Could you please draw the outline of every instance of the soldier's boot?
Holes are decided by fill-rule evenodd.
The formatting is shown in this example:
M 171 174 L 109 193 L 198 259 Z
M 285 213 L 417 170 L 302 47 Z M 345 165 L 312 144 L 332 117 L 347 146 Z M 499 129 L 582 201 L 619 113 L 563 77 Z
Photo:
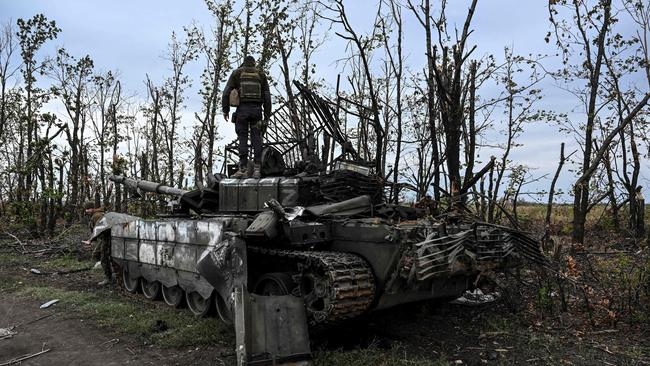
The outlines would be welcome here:
M 244 166 L 240 166 L 239 170 L 235 173 L 232 176 L 232 178 L 238 179 L 247 177 L 248 173 L 246 167 Z
M 254 166 L 254 170 L 252 176 L 253 178 L 257 179 L 261 178 L 261 164 L 259 163 L 255 163 Z

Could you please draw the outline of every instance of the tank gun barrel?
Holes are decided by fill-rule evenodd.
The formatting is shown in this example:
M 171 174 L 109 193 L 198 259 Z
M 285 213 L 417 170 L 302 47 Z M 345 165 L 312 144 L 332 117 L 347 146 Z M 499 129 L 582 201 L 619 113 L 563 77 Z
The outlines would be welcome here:
M 121 184 L 132 190 L 137 191 L 141 191 L 162 194 L 176 196 L 180 197 L 181 196 L 188 192 L 188 191 L 178 188 L 167 186 L 160 183 L 150 181 L 133 179 L 122 176 L 116 175 L 111 175 L 108 179 L 116 183 Z

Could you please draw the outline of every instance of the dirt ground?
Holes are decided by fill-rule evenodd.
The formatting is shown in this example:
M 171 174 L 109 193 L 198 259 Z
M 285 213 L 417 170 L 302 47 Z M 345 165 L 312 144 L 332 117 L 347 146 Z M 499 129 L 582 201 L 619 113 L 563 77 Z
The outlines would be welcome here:
M 119 286 L 99 287 L 95 284 L 102 279 L 101 272 L 85 269 L 92 262 L 57 258 L 19 255 L 5 251 L 0 253 L 0 328 L 15 327 L 16 335 L 0 340 L 0 366 L 18 357 L 49 349 L 50 351 L 25 361 L 23 365 L 117 365 L 128 364 L 149 365 L 232 365 L 234 361 L 232 345 L 233 332 L 213 319 L 205 320 L 210 326 L 197 335 L 191 330 L 185 333 L 183 324 L 190 321 L 184 313 L 167 309 L 161 302 L 150 302 L 122 291 Z M 646 327 L 621 324 L 615 327 L 589 328 L 566 313 L 550 319 L 538 319 L 524 307 L 514 307 L 504 300 L 475 307 L 430 302 L 413 304 L 371 314 L 355 321 L 311 336 L 316 365 L 623 365 L 650 365 L 650 341 Z M 49 268 L 50 273 L 57 267 L 80 269 L 74 273 L 37 275 L 30 272 L 29 268 Z M 48 309 L 39 309 L 39 305 L 51 299 L 51 294 L 64 294 L 62 301 Z M 150 330 L 160 322 L 169 325 L 170 330 Z M 91 303 L 106 301 L 112 313 Z M 181 325 L 174 325 L 173 320 L 179 317 Z M 133 318 L 133 327 L 127 320 Z
M 152 350 L 145 348 L 129 339 L 114 338 L 81 319 L 70 319 L 61 316 L 57 309 L 39 309 L 40 301 L 28 300 L 5 294 L 0 297 L 0 328 L 6 328 L 15 327 L 14 331 L 18 333 L 10 339 L 0 340 L 0 354 L 3 362 L 20 356 L 33 354 L 43 350 L 51 349 L 46 353 L 23 362 L 23 364 L 40 365 L 120 365 L 126 364 L 149 365 L 159 364 L 167 358 L 157 350 Z M 36 320 L 44 316 L 48 318 Z

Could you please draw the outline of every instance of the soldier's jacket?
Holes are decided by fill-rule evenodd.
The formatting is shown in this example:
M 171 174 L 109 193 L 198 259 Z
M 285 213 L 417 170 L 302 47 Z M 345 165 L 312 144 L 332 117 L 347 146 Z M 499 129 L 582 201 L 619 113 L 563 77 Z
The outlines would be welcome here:
M 262 71 L 256 68 L 254 64 L 248 63 L 244 63 L 241 67 L 233 71 L 230 76 L 222 95 L 222 109 L 224 114 L 228 114 L 230 110 L 230 92 L 234 89 L 239 89 L 241 74 L 244 72 L 254 72 L 259 74 L 261 86 L 261 98 L 262 100 L 260 104 L 263 106 L 264 116 L 267 120 L 271 113 L 271 98 L 268 80 L 266 74 Z
M 102 210 L 96 210 L 91 217 L 91 221 L 90 219 L 91 224 L 91 228 L 94 228 L 99 220 L 104 216 L 104 211 Z
M 89 221 L 89 226 L 92 232 L 98 221 L 104 216 L 105 212 L 101 209 L 94 209 L 91 217 Z M 98 261 L 101 259 L 102 241 L 98 240 L 94 243 L 92 256 L 93 260 Z

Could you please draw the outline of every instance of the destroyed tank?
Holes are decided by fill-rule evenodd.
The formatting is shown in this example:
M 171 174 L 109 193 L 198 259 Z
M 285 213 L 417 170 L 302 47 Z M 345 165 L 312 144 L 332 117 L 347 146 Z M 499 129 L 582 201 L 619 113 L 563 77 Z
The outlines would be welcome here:
M 235 324 L 238 364 L 277 363 L 309 359 L 308 329 L 328 327 L 373 311 L 407 303 L 431 299 L 453 299 L 474 286 L 480 273 L 505 269 L 521 257 L 543 260 L 538 242 L 519 230 L 480 222 L 455 213 L 434 219 L 427 209 L 387 204 L 384 198 L 385 182 L 367 166 L 357 161 L 340 159 L 326 169 L 315 169 L 306 163 L 287 164 L 283 159 L 288 155 L 267 144 L 262 178 L 233 179 L 220 174 L 210 175 L 206 184 L 197 189 L 188 191 L 153 182 L 112 175 L 110 179 L 136 193 L 149 192 L 173 198 L 172 213 L 152 220 L 119 213 L 107 213 L 94 229 L 93 238 L 110 240 L 112 261 L 119 270 L 124 287 L 131 292 L 140 292 L 149 299 L 161 298 L 170 306 L 179 307 L 185 304 L 196 316 L 205 316 L 214 310 L 223 321 Z

